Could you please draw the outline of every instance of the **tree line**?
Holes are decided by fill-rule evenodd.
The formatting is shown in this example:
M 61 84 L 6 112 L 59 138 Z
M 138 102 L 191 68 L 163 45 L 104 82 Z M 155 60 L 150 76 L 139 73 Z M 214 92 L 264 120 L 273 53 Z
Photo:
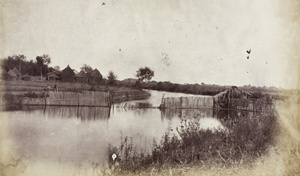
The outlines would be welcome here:
M 203 83 L 199 84 L 184 84 L 172 83 L 168 81 L 157 82 L 155 81 L 151 81 L 154 76 L 154 72 L 150 67 L 145 66 L 140 68 L 136 72 L 135 79 L 126 80 L 120 81 L 117 76 L 113 71 L 109 71 L 106 77 L 106 79 L 104 78 L 101 84 L 114 86 L 121 87 L 128 87 L 138 89 L 147 89 L 163 91 L 195 94 L 208 95 L 214 95 L 222 91 L 231 87 L 232 86 L 207 85 Z M 27 60 L 26 56 L 19 54 L 21 55 L 17 55 L 9 56 L 3 60 L 1 66 L 3 70 L 8 71 L 16 67 L 22 75 L 26 74 L 34 76 L 46 76 L 50 72 L 55 71 L 59 71 L 59 66 L 53 67 L 49 67 L 51 60 L 50 56 L 45 54 L 41 56 L 37 56 L 35 60 Z M 275 88 L 270 89 L 266 87 L 257 87 L 249 85 L 245 85 L 239 89 L 254 93 L 254 96 L 261 97 L 261 92 L 273 93 L 279 90 Z M 93 69 L 92 67 L 84 63 L 80 70 L 84 71 L 88 76 L 92 73 Z
M 60 70 L 59 66 L 51 67 L 49 67 L 50 62 L 51 64 L 51 59 L 49 55 L 45 54 L 41 56 L 37 56 L 35 60 L 27 60 L 27 56 L 20 54 L 18 55 L 13 55 L 3 59 L 2 62 L 1 66 L 2 70 L 7 72 L 12 69 L 16 67 L 21 74 L 23 75 L 27 74 L 33 76 L 37 76 L 46 77 L 48 73 L 55 71 L 60 71 Z M 154 71 L 152 70 L 148 67 L 141 67 L 137 72 L 136 77 L 137 77 L 139 81 L 143 82 L 144 81 L 150 81 L 154 75 Z M 107 81 L 106 79 L 102 82 L 111 85 L 115 85 L 117 80 L 117 76 L 113 71 L 109 71 L 108 75 L 107 76 Z M 80 69 L 80 70 L 85 72 L 88 77 L 89 77 L 93 70 L 94 70 L 90 65 L 84 64 L 83 65 Z
M 51 59 L 50 56 L 45 54 L 41 56 L 37 56 L 36 59 L 37 60 L 30 60 L 28 61 L 26 56 L 25 56 L 21 54 L 18 55 L 8 56 L 8 57 L 2 60 L 2 62 L 1 66 L 2 70 L 7 72 L 15 67 L 16 67 L 21 74 L 24 75 L 26 74 L 34 76 L 46 76 L 46 74 L 50 72 L 56 70 L 48 65 L 51 63 Z

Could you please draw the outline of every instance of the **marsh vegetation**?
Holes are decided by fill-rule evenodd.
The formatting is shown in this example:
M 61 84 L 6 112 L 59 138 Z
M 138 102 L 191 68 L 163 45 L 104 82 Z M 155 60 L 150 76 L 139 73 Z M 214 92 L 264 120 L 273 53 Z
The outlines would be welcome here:
M 242 111 L 218 111 L 216 115 L 223 125 L 223 128 L 219 127 L 207 129 L 203 129 L 204 122 L 200 117 L 196 116 L 181 119 L 180 125 L 175 128 L 169 128 L 162 137 L 160 141 L 153 140 L 151 151 L 144 153 L 138 152 L 132 142 L 133 138 L 125 137 L 118 148 L 119 159 L 115 161 L 117 164 L 115 171 L 122 173 L 140 173 L 146 170 L 150 171 L 154 169 L 158 171 L 170 168 L 193 166 L 201 167 L 204 166 L 215 166 L 230 167 L 245 164 L 250 164 L 260 157 L 265 155 L 268 151 L 269 147 L 274 144 L 275 136 L 278 131 L 277 116 L 273 113 L 267 114 Z

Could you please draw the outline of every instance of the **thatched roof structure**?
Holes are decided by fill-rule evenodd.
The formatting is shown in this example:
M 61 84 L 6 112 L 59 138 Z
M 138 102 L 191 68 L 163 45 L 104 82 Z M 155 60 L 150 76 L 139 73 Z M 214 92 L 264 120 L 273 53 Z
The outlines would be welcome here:
M 31 80 L 31 76 L 27 74 L 26 74 L 22 76 L 22 80 L 28 81 Z
M 9 70 L 8 72 L 9 76 L 13 77 L 17 77 L 16 73 L 12 70 Z
M 15 66 L 12 70 L 16 75 L 17 76 L 17 80 L 20 80 L 22 76 L 22 75 Z
M 53 74 L 48 74 L 48 77 L 51 78 L 58 78 L 60 77 L 56 74 L 52 73 Z
M 58 71 L 57 70 L 47 73 L 48 76 L 53 74 L 57 75 L 61 74 L 61 71 Z
M 247 99 L 252 95 L 248 92 L 246 92 L 242 90 L 239 90 L 236 86 L 232 86 L 232 88 L 225 90 L 214 96 L 214 99 L 215 105 L 221 106 L 219 107 L 224 108 L 228 108 L 229 104 L 232 99 L 238 100 L 239 99 L 243 100 Z
M 91 72 L 90 77 L 95 77 L 96 78 L 97 77 L 102 79 L 102 74 L 96 69 L 95 69 Z
M 16 75 L 17 76 L 22 76 L 22 75 L 15 66 L 12 70 Z
M 93 84 L 100 84 L 102 81 L 102 76 L 100 72 L 96 69 L 95 69 L 91 72 L 90 77 L 90 81 L 89 82 Z
M 75 82 L 83 83 L 87 83 L 89 79 L 88 78 L 87 74 L 82 70 L 83 71 L 81 71 L 77 74 L 75 76 Z
M 74 76 L 77 77 L 87 78 L 87 74 L 82 70 L 77 74 Z
M 68 82 L 74 82 L 75 80 L 75 74 L 73 70 L 74 69 L 71 69 L 69 65 L 63 70 L 62 69 L 61 76 L 61 81 Z
M 49 73 L 47 73 L 47 76 L 48 80 L 58 80 L 60 78 L 61 72 L 56 70 L 54 71 L 53 71 Z

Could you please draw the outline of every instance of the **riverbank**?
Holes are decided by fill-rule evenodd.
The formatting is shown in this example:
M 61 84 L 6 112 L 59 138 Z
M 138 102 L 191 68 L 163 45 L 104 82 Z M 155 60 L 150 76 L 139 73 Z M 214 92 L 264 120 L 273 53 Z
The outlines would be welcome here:
M 231 130 L 225 134 L 221 133 L 201 132 L 197 121 L 190 123 L 185 122 L 175 130 L 179 133 L 180 138 L 171 135 L 172 128 L 162 137 L 160 142 L 155 142 L 149 155 L 143 155 L 136 153 L 135 148 L 132 143 L 128 138 L 121 142 L 119 155 L 120 159 L 112 163 L 112 175 L 150 175 L 180 175 L 295 175 L 299 174 L 300 169 L 299 138 L 299 104 L 297 99 L 289 100 L 278 103 L 276 107 L 277 111 L 267 115 L 259 116 L 259 118 L 255 118 L 254 114 L 250 113 L 242 118 L 232 118 L 226 119 L 226 123 L 231 125 Z
M 8 109 L 6 110 L 14 109 L 18 109 L 22 106 L 22 102 L 24 98 L 44 98 L 48 93 L 54 90 L 54 85 L 57 84 L 58 92 L 73 92 L 82 93 L 87 91 L 96 92 L 105 92 L 110 94 L 110 99 L 111 103 L 118 103 L 131 100 L 139 100 L 148 98 L 151 95 L 147 92 L 142 90 L 123 87 L 118 87 L 103 85 L 94 85 L 79 83 L 60 82 L 60 83 L 45 81 L 1 81 L 0 86 L 0 93 L 2 98 L 1 105 L 2 109 Z

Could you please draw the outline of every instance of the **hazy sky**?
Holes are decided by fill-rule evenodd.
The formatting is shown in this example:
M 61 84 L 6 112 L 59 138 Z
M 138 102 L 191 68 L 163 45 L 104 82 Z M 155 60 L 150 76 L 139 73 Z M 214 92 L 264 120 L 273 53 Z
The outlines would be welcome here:
M 33 59 L 38 55 L 49 54 L 52 60 L 51 66 L 60 66 L 61 70 L 68 65 L 79 71 L 81 66 L 86 63 L 99 70 L 103 76 L 107 76 L 109 70 L 113 70 L 120 80 L 134 76 L 139 67 L 148 66 L 154 70 L 155 74 L 154 81 L 168 81 L 180 83 L 197 83 L 235 85 L 259 85 L 287 87 L 295 87 L 297 83 L 297 67 L 291 64 L 291 60 L 299 57 L 294 53 L 295 48 L 291 49 L 299 36 L 295 30 L 299 28 L 299 23 L 289 21 L 292 11 L 293 4 L 287 5 L 275 0 L 251 0 L 247 1 L 235 0 L 198 0 L 183 1 L 159 0 L 150 1 L 142 0 L 129 0 L 125 1 L 109 0 L 16 0 L 12 1 L 2 0 L 2 22 L 3 22 L 0 58 L 15 54 L 25 54 L 28 60 Z M 250 58 L 245 52 L 251 48 Z

